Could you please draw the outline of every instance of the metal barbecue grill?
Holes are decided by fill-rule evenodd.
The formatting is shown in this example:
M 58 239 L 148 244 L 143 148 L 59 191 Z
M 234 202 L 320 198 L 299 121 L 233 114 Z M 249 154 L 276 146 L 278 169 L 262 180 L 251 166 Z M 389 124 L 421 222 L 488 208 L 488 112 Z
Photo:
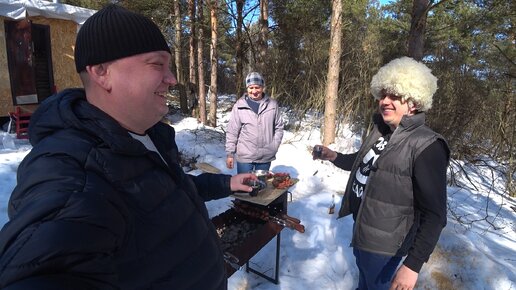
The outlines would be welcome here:
M 217 216 L 212 219 L 221 240 L 225 261 L 228 278 L 238 270 L 245 265 L 246 272 L 252 272 L 276 284 L 279 283 L 278 275 L 279 267 L 281 232 L 285 226 L 296 230 L 300 232 L 304 232 L 304 227 L 298 219 L 291 217 L 287 215 L 287 199 L 288 189 L 276 189 L 268 182 L 267 188 L 262 190 L 257 196 L 252 197 L 248 195 L 236 196 L 233 202 L 233 207 Z M 249 266 L 249 260 L 254 256 L 267 244 L 276 236 L 276 247 L 274 277 L 271 277 Z

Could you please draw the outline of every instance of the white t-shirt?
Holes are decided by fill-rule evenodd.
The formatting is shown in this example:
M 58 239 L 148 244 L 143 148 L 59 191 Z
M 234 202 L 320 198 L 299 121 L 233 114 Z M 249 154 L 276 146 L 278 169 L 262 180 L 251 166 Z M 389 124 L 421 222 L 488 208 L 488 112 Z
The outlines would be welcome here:
M 156 152 L 160 156 L 162 160 L 166 163 L 165 159 L 162 156 L 151 139 L 148 135 L 149 134 L 141 135 L 132 132 L 128 132 L 133 138 L 141 142 L 148 150 Z

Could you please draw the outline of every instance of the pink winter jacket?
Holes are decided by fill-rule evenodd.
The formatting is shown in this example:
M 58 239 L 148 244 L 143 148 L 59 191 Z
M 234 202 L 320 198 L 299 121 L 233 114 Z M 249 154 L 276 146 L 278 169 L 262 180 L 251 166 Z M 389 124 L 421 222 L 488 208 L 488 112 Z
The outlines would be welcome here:
M 246 95 L 237 100 L 232 110 L 229 122 L 226 129 L 226 153 L 230 156 L 234 156 L 238 162 L 245 163 L 257 162 L 258 163 L 265 163 L 273 161 L 280 145 L 283 135 L 283 128 L 284 124 L 282 119 L 277 101 L 271 98 L 265 94 L 263 101 L 259 106 L 258 114 L 254 113 L 245 100 Z

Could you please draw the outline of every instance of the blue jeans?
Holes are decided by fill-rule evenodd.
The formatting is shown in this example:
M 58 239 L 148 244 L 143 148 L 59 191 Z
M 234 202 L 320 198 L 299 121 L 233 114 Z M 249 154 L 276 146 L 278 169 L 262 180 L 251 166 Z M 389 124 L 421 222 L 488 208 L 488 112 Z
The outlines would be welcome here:
M 254 170 L 269 170 L 270 166 L 271 166 L 271 162 L 265 163 L 254 163 L 256 162 L 250 163 L 242 163 L 238 162 L 236 163 L 237 167 L 237 173 L 246 173 L 250 172 Z
M 359 281 L 357 290 L 388 290 L 390 287 L 392 279 L 397 269 L 402 257 L 387 256 L 359 250 L 354 248 L 353 251 L 359 271 Z

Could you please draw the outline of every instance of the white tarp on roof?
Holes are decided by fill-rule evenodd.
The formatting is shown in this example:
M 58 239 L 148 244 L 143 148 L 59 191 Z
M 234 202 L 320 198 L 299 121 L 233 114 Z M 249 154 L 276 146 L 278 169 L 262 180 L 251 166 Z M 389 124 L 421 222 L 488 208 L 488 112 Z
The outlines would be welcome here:
M 41 16 L 51 18 L 69 20 L 73 21 L 80 25 L 82 25 L 85 21 L 88 18 L 96 12 L 96 10 L 88 9 L 70 5 L 50 2 L 51 1 L 33 0 L 0 0 L 0 16 L 2 16 L 17 20 L 26 18 L 27 15 L 32 16 Z

